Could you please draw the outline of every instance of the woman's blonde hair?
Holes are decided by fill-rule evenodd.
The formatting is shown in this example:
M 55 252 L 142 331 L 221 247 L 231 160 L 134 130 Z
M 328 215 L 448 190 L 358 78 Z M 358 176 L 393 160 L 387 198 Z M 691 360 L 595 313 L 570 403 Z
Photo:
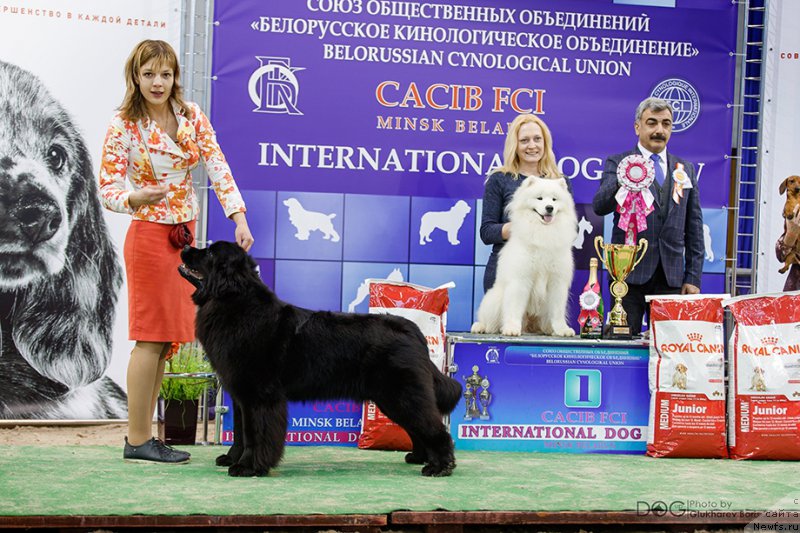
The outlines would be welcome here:
M 520 176 L 520 164 L 517 152 L 519 131 L 522 126 L 529 123 L 536 123 L 541 129 L 544 143 L 544 153 L 538 164 L 538 169 L 541 176 L 549 178 L 560 178 L 561 174 L 558 169 L 554 152 L 551 132 L 543 120 L 532 114 L 520 114 L 510 123 L 504 145 L 504 163 L 501 167 L 494 169 L 489 173 L 504 172 L 512 175 L 515 180 Z
M 161 40 L 144 40 L 135 47 L 127 59 L 124 70 L 126 85 L 126 93 L 119 110 L 124 119 L 135 121 L 147 117 L 145 101 L 139 87 L 138 77 L 142 66 L 155 59 L 155 69 L 166 67 L 173 69 L 174 81 L 170 96 L 170 103 L 175 102 L 183 115 L 190 119 L 193 118 L 191 109 L 184 101 L 182 95 L 182 88 L 180 84 L 180 69 L 175 51 L 169 43 Z

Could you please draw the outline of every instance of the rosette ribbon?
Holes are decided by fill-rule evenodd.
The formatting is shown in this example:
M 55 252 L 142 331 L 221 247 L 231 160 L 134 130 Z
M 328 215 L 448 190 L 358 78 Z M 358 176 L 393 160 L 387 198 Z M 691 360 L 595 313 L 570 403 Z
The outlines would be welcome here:
M 673 172 L 673 183 L 672 198 L 675 203 L 678 204 L 683 196 L 683 190 L 693 188 L 691 181 L 684 169 L 684 165 L 681 163 L 676 163 L 676 168 Z
M 646 218 L 654 209 L 654 197 L 649 189 L 655 177 L 653 162 L 638 154 L 626 156 L 617 166 L 617 177 L 620 187 L 615 196 L 619 218 L 618 227 L 625 232 L 625 244 L 636 244 L 637 234 L 647 228 Z
M 589 320 L 593 318 L 597 318 L 600 320 L 598 309 L 600 301 L 600 296 L 596 293 L 592 291 L 588 291 L 581 294 L 579 298 L 579 302 L 581 310 L 578 319 L 579 324 L 582 326 Z

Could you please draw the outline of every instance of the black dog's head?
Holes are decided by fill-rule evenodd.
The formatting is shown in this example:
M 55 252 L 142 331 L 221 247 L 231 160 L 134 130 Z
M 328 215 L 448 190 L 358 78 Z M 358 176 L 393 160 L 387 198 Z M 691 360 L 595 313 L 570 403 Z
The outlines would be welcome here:
M 187 280 L 195 286 L 196 290 L 192 296 L 194 301 L 197 305 L 202 305 L 209 300 L 235 297 L 244 293 L 254 284 L 263 285 L 259 276 L 256 262 L 240 247 L 234 243 L 225 241 L 216 241 L 204 250 L 187 246 L 182 250 L 181 255 L 183 263 L 179 268 L 180 274 Z

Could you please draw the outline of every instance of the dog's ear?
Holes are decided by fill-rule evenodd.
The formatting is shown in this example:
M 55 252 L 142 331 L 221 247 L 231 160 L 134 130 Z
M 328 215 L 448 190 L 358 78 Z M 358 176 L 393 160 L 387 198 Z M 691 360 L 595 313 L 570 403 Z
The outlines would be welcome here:
M 779 194 L 783 195 L 786 191 L 788 182 L 791 177 L 791 176 L 785 179 L 780 183 L 779 188 Z

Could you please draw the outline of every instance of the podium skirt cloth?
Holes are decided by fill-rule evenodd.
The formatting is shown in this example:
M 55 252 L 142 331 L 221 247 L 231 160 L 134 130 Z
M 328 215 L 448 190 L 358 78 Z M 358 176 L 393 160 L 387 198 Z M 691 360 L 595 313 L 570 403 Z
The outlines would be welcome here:
M 191 298 L 195 287 L 179 275 L 178 266 L 182 263 L 179 250 L 170 243 L 169 235 L 172 225 L 136 220 L 132 220 L 127 233 L 124 246 L 124 256 L 128 288 L 129 336 L 130 340 L 156 342 L 189 342 L 195 339 L 195 318 L 196 308 Z M 187 223 L 194 236 L 196 223 L 192 221 Z

